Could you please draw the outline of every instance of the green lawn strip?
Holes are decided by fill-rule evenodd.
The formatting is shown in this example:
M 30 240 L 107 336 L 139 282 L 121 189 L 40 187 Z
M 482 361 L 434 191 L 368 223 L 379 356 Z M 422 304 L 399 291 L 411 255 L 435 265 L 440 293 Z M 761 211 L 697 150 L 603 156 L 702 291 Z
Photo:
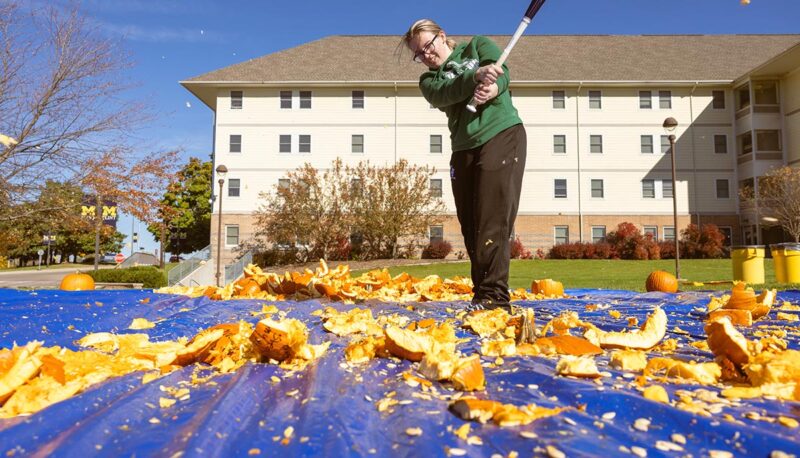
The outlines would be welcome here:
M 637 261 L 617 260 L 512 260 L 509 281 L 511 288 L 529 288 L 532 279 L 551 278 L 562 282 L 566 288 L 616 289 L 644 291 L 645 281 L 650 272 L 657 270 L 664 270 L 674 272 L 674 260 Z M 732 276 L 732 265 L 730 259 L 687 259 L 681 261 L 681 276 L 685 279 L 698 282 L 731 280 Z M 393 267 L 388 269 L 393 276 L 405 271 L 419 279 L 433 273 L 447 279 L 457 275 L 469 277 L 469 262 L 460 263 L 443 263 Z M 783 284 L 775 282 L 772 259 L 765 259 L 765 274 L 767 283 L 763 285 L 751 285 L 756 289 L 768 288 L 787 289 L 800 289 L 800 284 Z M 730 290 L 730 284 L 696 286 L 689 284 L 681 284 L 680 290 Z M 365 271 L 354 271 L 353 276 L 359 275 Z

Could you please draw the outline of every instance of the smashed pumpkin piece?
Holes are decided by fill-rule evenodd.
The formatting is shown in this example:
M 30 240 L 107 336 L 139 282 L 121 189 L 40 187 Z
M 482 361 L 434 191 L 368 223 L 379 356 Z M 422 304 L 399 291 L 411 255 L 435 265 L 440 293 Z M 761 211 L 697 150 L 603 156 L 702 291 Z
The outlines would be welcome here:
M 505 330 L 511 317 L 507 311 L 501 308 L 490 310 L 478 310 L 465 315 L 462 327 L 470 330 L 482 338 L 492 336 Z
M 518 407 L 512 404 L 503 404 L 496 401 L 471 398 L 462 398 L 450 403 L 449 409 L 460 418 L 464 420 L 485 423 L 491 420 L 499 426 L 504 427 L 526 425 L 538 419 L 545 418 L 556 415 L 567 409 L 557 408 L 550 409 L 536 406 L 535 404 L 525 405 Z
M 794 350 L 786 350 L 779 353 L 763 352 L 752 358 L 749 363 L 744 366 L 744 370 L 752 384 L 756 386 L 768 384 L 785 384 L 792 383 L 800 385 L 800 351 Z
M 535 340 L 535 345 L 538 346 L 542 354 L 554 354 L 580 356 L 589 355 L 596 355 L 604 353 L 601 348 L 585 339 L 570 335 L 556 335 L 558 336 L 544 337 Z
M 667 317 L 665 312 L 660 308 L 656 308 L 653 312 L 646 320 L 639 330 L 618 332 L 606 332 L 594 327 L 589 328 L 583 335 L 590 342 L 603 348 L 619 348 L 640 349 L 644 350 L 649 349 L 657 345 L 665 337 L 667 326 Z
M 625 371 L 632 371 L 636 372 L 644 370 L 647 365 L 647 356 L 644 351 L 636 350 L 615 350 L 610 356 L 609 365 L 614 368 Z
M 582 378 L 598 378 L 602 376 L 598 370 L 594 359 L 586 356 L 578 356 L 564 355 L 558 362 L 556 366 L 556 373 L 563 376 L 572 376 Z
M 133 330 L 140 330 L 149 329 L 155 327 L 155 324 L 151 322 L 145 318 L 136 318 L 132 320 L 132 321 L 128 328 L 128 329 Z
M 348 362 L 352 364 L 362 364 L 376 357 L 388 357 L 389 353 L 386 349 L 386 341 L 384 336 L 377 337 L 375 336 L 367 336 L 367 337 L 351 343 L 345 348 L 345 356 Z
M 469 357 L 459 359 L 456 367 L 450 379 L 457 390 L 466 391 L 476 391 L 485 389 L 485 378 L 483 369 L 480 363 L 480 359 L 478 355 L 474 355 Z
M 481 343 L 480 351 L 481 355 L 494 357 L 501 356 L 499 357 L 513 356 L 517 354 L 517 347 L 514 339 L 509 338 L 507 339 L 485 341 Z
M 386 341 L 386 349 L 393 355 L 399 358 L 417 362 L 421 361 L 423 357 L 431 349 L 433 341 L 430 335 L 404 329 L 394 326 L 388 326 L 385 331 Z
M 596 329 L 593 324 L 580 320 L 579 315 L 573 311 L 567 311 L 549 321 L 543 328 L 540 335 L 546 336 L 548 332 L 552 330 L 553 333 L 557 335 L 568 335 L 570 330 L 574 328 L 591 329 Z
M 3 366 L 7 369 L 0 373 L 0 404 L 6 401 L 16 390 L 30 379 L 37 375 L 42 365 L 41 359 L 35 355 L 37 351 L 41 346 L 42 342 L 34 341 L 27 344 L 23 347 L 15 347 L 10 350 L 3 350 L 2 353 Z
M 323 325 L 325 330 L 339 336 L 346 336 L 360 333 L 375 336 L 383 335 L 383 329 L 377 322 L 373 316 L 372 311 L 368 309 L 355 308 L 346 312 L 339 312 L 329 306 L 322 315 Z
M 739 365 L 746 364 L 750 358 L 750 353 L 748 349 L 748 342 L 744 336 L 734 328 L 728 317 L 722 317 L 705 325 L 705 329 L 707 336 L 708 346 L 714 354 L 719 357 L 725 357 Z
M 279 321 L 275 321 L 269 318 L 266 318 L 258 322 L 255 329 L 250 337 L 256 351 L 264 357 L 278 361 L 284 361 L 292 358 L 307 341 L 307 330 L 305 325 L 297 319 L 286 319 Z
M 666 404 L 669 404 L 669 396 L 666 390 L 663 386 L 659 385 L 652 385 L 645 388 L 642 394 L 647 399 Z
M 750 310 L 734 309 L 719 309 L 713 311 L 708 314 L 708 321 L 714 321 L 726 316 L 734 326 L 751 326 L 753 322 L 752 312 Z
M 222 338 L 225 332 L 223 329 L 212 329 L 203 330 L 195 336 L 184 349 L 178 351 L 172 364 L 184 366 L 203 360 L 205 358 L 212 347 L 218 340 Z
M 670 378 L 677 378 L 687 380 L 693 380 L 703 384 L 712 384 L 718 381 L 721 376 L 721 367 L 715 362 L 697 363 L 693 361 L 688 362 L 670 358 L 652 358 L 648 363 L 643 372 L 644 376 L 650 376 L 659 374 L 663 372 L 665 377 Z

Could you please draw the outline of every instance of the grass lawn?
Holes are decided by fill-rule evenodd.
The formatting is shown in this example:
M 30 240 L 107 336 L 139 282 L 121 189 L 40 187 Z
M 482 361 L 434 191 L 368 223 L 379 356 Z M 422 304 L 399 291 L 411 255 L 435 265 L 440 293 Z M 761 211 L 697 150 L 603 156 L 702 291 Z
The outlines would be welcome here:
M 550 278 L 563 282 L 565 288 L 619 289 L 644 291 L 645 281 L 650 272 L 661 269 L 674 273 L 674 260 L 638 261 L 616 260 L 512 260 L 509 281 L 511 288 L 529 288 L 532 279 Z M 685 279 L 698 282 L 720 280 L 729 280 L 733 277 L 731 259 L 700 260 L 688 259 L 681 261 L 681 276 Z M 416 277 L 422 277 L 432 274 L 436 274 L 442 277 L 469 276 L 469 262 L 464 262 L 392 267 L 388 269 L 392 275 L 405 271 Z M 755 288 L 800 289 L 800 284 L 785 284 L 775 283 L 772 259 L 765 259 L 766 285 L 754 285 Z M 697 286 L 685 284 L 679 288 L 683 290 L 730 289 L 731 284 Z M 355 271 L 354 276 L 364 271 Z

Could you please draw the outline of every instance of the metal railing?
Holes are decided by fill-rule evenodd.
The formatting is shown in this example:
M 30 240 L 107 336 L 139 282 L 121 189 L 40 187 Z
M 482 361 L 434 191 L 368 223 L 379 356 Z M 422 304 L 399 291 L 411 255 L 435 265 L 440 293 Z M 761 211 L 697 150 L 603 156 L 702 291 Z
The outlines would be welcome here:
M 185 260 L 176 266 L 168 272 L 168 284 L 170 287 L 179 283 L 190 274 L 200 267 L 205 262 L 211 258 L 211 245 L 208 245 Z
M 224 283 L 226 285 L 237 279 L 237 278 L 243 274 L 243 270 L 246 265 L 252 263 L 253 255 L 253 251 L 247 251 L 233 263 L 225 266 Z

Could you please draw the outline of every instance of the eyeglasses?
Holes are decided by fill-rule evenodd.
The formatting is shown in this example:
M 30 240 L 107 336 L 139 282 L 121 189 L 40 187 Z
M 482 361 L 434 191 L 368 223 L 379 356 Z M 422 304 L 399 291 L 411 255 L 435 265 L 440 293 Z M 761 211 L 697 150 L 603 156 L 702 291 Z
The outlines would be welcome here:
M 419 51 L 415 53 L 413 57 L 413 61 L 418 63 L 422 63 L 422 59 L 423 55 L 432 52 L 435 48 L 434 43 L 437 37 L 438 39 L 438 33 Z

